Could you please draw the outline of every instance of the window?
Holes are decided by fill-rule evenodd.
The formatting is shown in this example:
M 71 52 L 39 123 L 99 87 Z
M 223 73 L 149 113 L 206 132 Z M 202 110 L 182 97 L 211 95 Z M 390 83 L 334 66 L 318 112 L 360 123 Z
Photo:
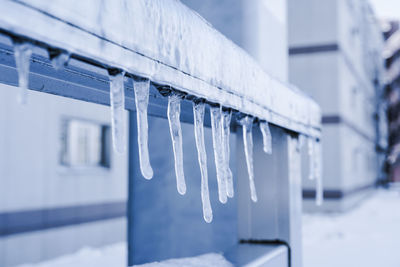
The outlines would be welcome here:
M 110 134 L 110 128 L 108 125 L 104 125 L 94 122 L 77 119 L 64 119 L 62 123 L 61 136 L 61 146 L 60 165 L 73 168 L 90 168 L 97 167 L 110 168 L 111 139 Z

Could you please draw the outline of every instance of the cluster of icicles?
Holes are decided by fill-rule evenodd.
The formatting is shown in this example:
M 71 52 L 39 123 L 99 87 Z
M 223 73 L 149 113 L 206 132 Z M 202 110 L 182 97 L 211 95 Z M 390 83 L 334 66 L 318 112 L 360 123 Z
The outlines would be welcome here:
M 223 107 L 211 105 L 210 110 L 214 158 L 216 168 L 219 202 L 224 203 L 234 196 L 233 175 L 229 165 L 230 157 L 230 127 L 232 116 L 232 110 Z M 144 178 L 151 179 L 154 173 L 150 164 L 148 146 L 148 118 L 147 111 L 149 100 L 150 81 L 147 79 L 133 80 L 136 107 L 138 134 L 138 147 L 141 172 Z M 121 153 L 126 152 L 126 121 L 124 117 L 125 102 L 124 89 L 124 72 L 110 74 L 110 95 L 111 117 L 113 148 L 116 152 Z M 193 103 L 194 131 L 201 176 L 201 198 L 203 206 L 203 219 L 209 224 L 213 218 L 209 194 L 207 164 L 207 159 L 204 138 L 204 119 L 206 102 L 202 100 L 195 100 Z M 168 96 L 168 109 L 167 113 L 174 154 L 177 191 L 183 196 L 186 192 L 186 187 L 183 164 L 182 131 L 180 121 L 180 105 L 183 95 L 177 92 L 171 92 Z M 257 195 L 254 180 L 253 157 L 253 140 L 252 133 L 254 122 L 254 117 L 242 114 L 238 121 L 242 127 L 244 147 L 249 181 L 251 200 L 257 203 Z M 14 43 L 14 54 L 19 77 L 20 94 L 18 98 L 20 103 L 26 103 L 28 84 L 30 58 L 32 54 L 32 45 L 28 43 Z M 320 142 L 308 137 L 308 151 L 310 158 L 310 168 L 309 179 L 316 179 L 316 204 L 321 206 L 323 199 L 323 192 L 321 174 L 322 167 Z M 259 125 L 263 138 L 263 149 L 265 153 L 272 154 L 272 138 L 268 121 L 260 121 Z M 67 65 L 70 57 L 67 53 L 50 53 L 49 54 L 53 67 L 58 70 Z

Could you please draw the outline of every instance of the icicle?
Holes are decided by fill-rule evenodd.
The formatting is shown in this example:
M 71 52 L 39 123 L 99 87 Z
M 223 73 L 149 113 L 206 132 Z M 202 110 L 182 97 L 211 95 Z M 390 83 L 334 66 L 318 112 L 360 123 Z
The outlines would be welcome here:
M 180 121 L 180 108 L 181 96 L 173 94 L 168 97 L 168 118 L 174 154 L 175 164 L 175 169 L 177 184 L 177 189 L 180 194 L 183 195 L 186 193 L 186 187 L 184 175 L 183 162 L 182 134 L 181 126 Z
M 147 113 L 149 97 L 150 80 L 144 80 L 138 81 L 134 80 L 134 85 L 135 99 L 137 120 L 138 140 L 139 157 L 140 165 L 140 169 L 142 174 L 144 178 L 149 179 L 153 178 L 153 170 L 150 164 L 148 146 L 148 117 Z
M 313 138 L 309 137 L 307 141 L 308 141 L 308 146 L 309 164 L 309 177 L 307 177 L 311 180 L 314 180 L 315 176 L 315 170 L 313 156 L 314 158 L 314 142 Z
M 251 198 L 253 202 L 257 202 L 257 197 L 256 190 L 254 182 L 254 177 L 253 156 L 253 147 L 252 128 L 254 119 L 250 116 L 246 116 L 240 120 L 241 125 L 242 123 L 243 133 L 243 138 L 246 161 L 248 172 L 251 197 Z
M 232 114 L 232 112 L 227 110 L 222 110 L 222 107 L 221 110 L 222 114 L 221 127 L 221 131 L 223 151 L 222 156 L 223 154 L 223 166 L 225 178 L 226 186 L 226 190 L 227 196 L 232 199 L 234 195 L 233 176 L 232 172 L 229 165 L 230 159 L 230 126 Z
M 222 118 L 221 113 L 221 109 L 218 107 L 211 107 L 210 106 L 212 135 L 213 143 L 214 156 L 216 168 L 217 181 L 218 185 L 219 200 L 222 204 L 227 202 L 227 197 L 226 184 L 224 172 L 224 161 L 223 154 L 222 135 L 221 137 L 222 131 L 221 127 L 222 125 L 221 120 Z
M 29 83 L 29 76 L 30 58 L 32 54 L 32 48 L 31 44 L 27 43 L 14 43 L 14 53 L 16 65 L 18 73 L 19 90 L 18 101 L 21 104 L 26 104 L 27 100 L 28 87 Z
M 266 122 L 260 122 L 260 129 L 262 133 L 263 139 L 263 148 L 264 152 L 268 154 L 272 154 L 272 137 L 269 126 L 269 123 L 265 121 Z
M 297 150 L 300 152 L 302 147 L 303 147 L 305 140 L 305 139 L 304 135 L 300 134 L 298 136 L 297 146 Z
M 119 73 L 115 75 L 109 75 L 110 83 L 110 98 L 111 114 L 112 136 L 114 150 L 119 153 L 123 153 L 126 149 L 126 120 L 124 114 L 125 103 L 124 90 L 124 73 Z
M 204 121 L 205 105 L 203 101 L 198 103 L 193 103 L 194 122 L 195 138 L 198 155 L 198 160 L 200 168 L 201 174 L 201 195 L 203 210 L 203 214 L 204 220 L 208 223 L 212 222 L 213 217 L 212 210 L 210 202 L 209 194 L 208 179 L 207 162 L 207 158 L 204 140 Z
M 323 192 L 322 171 L 322 155 L 321 142 L 319 142 L 315 141 L 314 148 L 314 154 L 315 152 L 314 158 L 314 162 L 315 160 L 314 166 L 316 182 L 316 197 L 315 202 L 316 200 L 316 205 L 318 206 L 322 205 L 323 201 Z
M 56 70 L 60 70 L 68 65 L 68 62 L 70 58 L 70 54 L 66 53 L 67 52 L 64 52 L 60 53 L 56 54 L 58 55 L 51 56 L 51 59 L 52 65 Z

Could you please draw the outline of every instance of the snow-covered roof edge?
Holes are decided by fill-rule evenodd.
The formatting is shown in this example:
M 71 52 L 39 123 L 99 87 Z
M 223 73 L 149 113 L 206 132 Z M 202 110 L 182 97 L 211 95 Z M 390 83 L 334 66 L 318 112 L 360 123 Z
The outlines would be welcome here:
M 216 30 L 200 16 L 176 0 L 138 0 L 134 1 L 114 0 L 102 1 L 103 5 L 98 5 L 98 1 L 62 0 L 45 1 L 37 0 L 28 0 L 12 1 L 2 2 L 2 15 L 0 19 L 0 28 L 8 30 L 68 51 L 75 54 L 93 59 L 108 65 L 123 69 L 131 73 L 148 78 L 157 83 L 168 85 L 191 94 L 223 105 L 271 122 L 282 127 L 313 136 L 319 137 L 321 116 L 319 106 L 314 101 L 298 90 L 291 90 L 291 86 L 281 82 L 266 74 L 256 62 L 245 52 Z

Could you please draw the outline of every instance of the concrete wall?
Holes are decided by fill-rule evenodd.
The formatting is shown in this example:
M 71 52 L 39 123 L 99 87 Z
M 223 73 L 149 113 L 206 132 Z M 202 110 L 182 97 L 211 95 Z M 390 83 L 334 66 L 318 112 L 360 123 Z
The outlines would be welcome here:
M 335 43 L 338 37 L 338 26 L 335 22 L 337 17 L 337 0 L 331 0 L 324 1 L 316 0 L 302 0 L 298 1 L 292 0 L 288 0 L 288 29 L 289 47 L 297 47 L 308 46 L 311 44 L 321 45 Z
M 18 88 L 4 85 L 0 85 L 0 205 L 0 266 L 20 263 L 38 261 L 75 251 L 84 246 L 99 246 L 125 240 L 126 224 L 124 216 L 127 197 L 127 155 L 120 155 L 112 153 L 110 169 L 98 168 L 75 169 L 60 165 L 61 135 L 62 119 L 74 118 L 110 125 L 110 115 L 108 107 L 88 103 L 42 93 L 29 91 L 28 104 L 23 106 L 16 103 Z

